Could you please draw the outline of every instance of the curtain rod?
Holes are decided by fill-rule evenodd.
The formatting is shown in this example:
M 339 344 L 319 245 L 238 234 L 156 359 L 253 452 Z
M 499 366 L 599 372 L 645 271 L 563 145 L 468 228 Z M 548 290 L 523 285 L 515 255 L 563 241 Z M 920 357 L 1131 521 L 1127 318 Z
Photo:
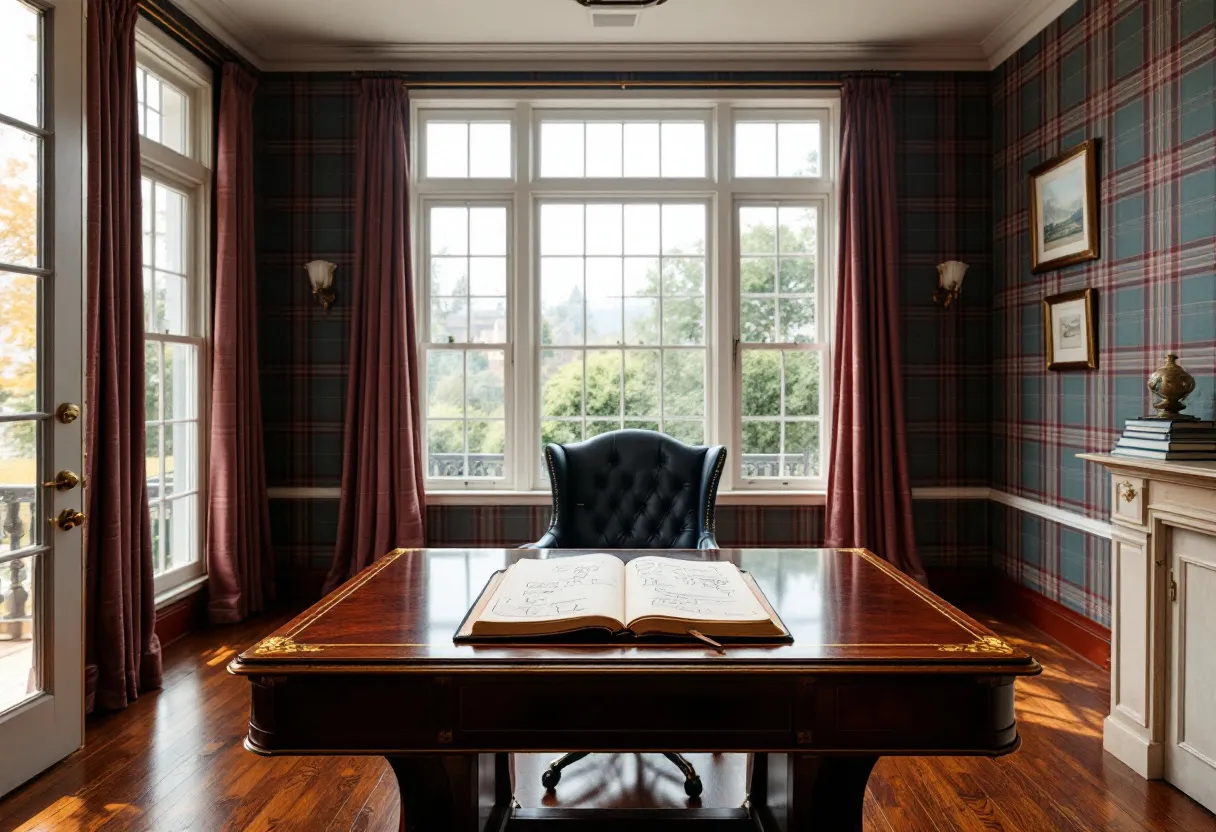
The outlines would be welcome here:
M 224 61 L 224 56 L 196 35 L 185 28 L 176 20 L 170 16 L 153 0 L 138 0 L 137 4 L 139 11 L 152 20 L 158 25 L 186 44 L 216 65 L 222 65 Z
M 406 81 L 402 84 L 409 89 L 490 89 L 609 88 L 622 90 L 648 88 L 739 89 L 743 88 L 798 89 L 841 89 L 842 81 L 712 81 L 648 80 L 626 81 L 602 80 L 567 81 Z

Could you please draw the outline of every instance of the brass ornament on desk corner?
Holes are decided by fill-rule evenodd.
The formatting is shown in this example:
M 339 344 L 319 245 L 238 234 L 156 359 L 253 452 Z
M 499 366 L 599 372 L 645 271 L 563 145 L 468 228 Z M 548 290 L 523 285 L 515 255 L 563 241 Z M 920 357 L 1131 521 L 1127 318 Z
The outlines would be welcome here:
M 1185 409 L 1184 401 L 1195 388 L 1195 379 L 1177 363 L 1177 355 L 1171 353 L 1166 355 L 1166 363 L 1152 374 L 1147 381 L 1147 388 L 1162 401 L 1154 402 L 1153 406 L 1157 411 L 1157 415 L 1146 418 L 1176 421 L 1197 421 L 1198 417 L 1180 412 Z
M 939 650 L 943 652 L 960 652 L 980 654 L 996 654 L 1009 655 L 1014 652 L 1013 648 L 1001 639 L 995 636 L 983 636 L 971 644 L 949 644 L 940 646 Z

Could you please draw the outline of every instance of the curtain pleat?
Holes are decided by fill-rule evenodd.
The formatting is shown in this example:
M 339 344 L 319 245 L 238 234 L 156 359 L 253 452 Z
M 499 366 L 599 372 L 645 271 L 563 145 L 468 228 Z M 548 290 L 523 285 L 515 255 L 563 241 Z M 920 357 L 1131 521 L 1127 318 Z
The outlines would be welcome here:
M 899 331 L 898 232 L 896 217 L 894 132 L 889 79 L 881 77 L 846 78 L 842 92 L 843 126 L 839 210 L 839 269 L 833 376 L 834 390 L 826 529 L 827 546 L 868 548 L 923 584 L 927 578 L 914 539 L 907 460 Z
M 327 592 L 394 548 L 424 546 L 424 490 L 413 286 L 408 245 L 408 96 L 401 82 L 389 79 L 362 80 L 356 172 L 356 256 L 353 276 L 349 374 L 344 432 L 342 482 L 335 558 L 324 585 Z

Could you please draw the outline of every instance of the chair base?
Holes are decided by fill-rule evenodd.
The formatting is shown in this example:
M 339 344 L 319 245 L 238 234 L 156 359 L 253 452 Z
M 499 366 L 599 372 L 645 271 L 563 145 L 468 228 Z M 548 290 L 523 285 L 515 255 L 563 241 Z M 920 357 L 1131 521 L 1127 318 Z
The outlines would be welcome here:
M 703 783 L 690 762 L 680 754 L 672 752 L 664 752 L 664 756 L 680 769 L 685 778 L 684 789 L 687 795 L 691 798 L 699 797 L 703 790 Z M 589 752 L 572 752 L 563 755 L 552 762 L 547 770 L 542 773 L 541 783 L 548 790 L 554 790 L 561 778 L 561 773 L 564 768 L 588 756 Z

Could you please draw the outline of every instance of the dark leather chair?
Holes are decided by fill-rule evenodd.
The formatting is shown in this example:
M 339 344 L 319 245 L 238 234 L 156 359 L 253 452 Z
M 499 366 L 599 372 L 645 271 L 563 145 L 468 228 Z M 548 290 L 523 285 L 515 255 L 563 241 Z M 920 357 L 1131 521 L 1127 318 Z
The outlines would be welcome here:
M 726 447 L 689 446 L 664 434 L 642 430 L 618 430 L 578 443 L 545 445 L 544 456 L 552 488 L 553 508 L 549 528 L 539 541 L 524 548 L 610 549 L 718 549 L 713 530 L 717 488 L 726 458 Z M 664 755 L 684 773 L 686 793 L 692 798 L 702 793 L 702 783 L 691 764 L 680 754 L 665 751 Z M 566 754 L 552 762 L 541 778 L 547 790 L 556 787 L 564 768 L 588 755 L 584 752 Z

